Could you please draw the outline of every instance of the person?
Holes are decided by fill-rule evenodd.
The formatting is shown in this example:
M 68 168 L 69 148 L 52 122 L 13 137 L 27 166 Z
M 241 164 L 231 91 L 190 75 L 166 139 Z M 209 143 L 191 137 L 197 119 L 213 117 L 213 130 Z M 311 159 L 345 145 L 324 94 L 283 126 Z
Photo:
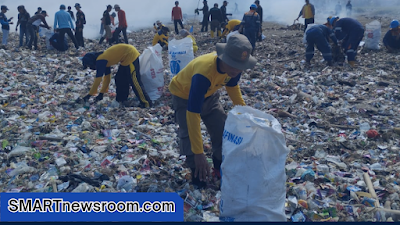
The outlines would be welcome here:
M 179 1 L 175 1 L 175 7 L 173 7 L 172 12 L 172 21 L 174 22 L 175 32 L 177 34 L 179 34 L 178 26 L 177 26 L 179 22 L 181 29 L 185 29 L 184 28 L 182 21 L 183 20 L 182 11 L 180 7 L 179 6 Z
M 226 17 L 228 16 L 232 16 L 232 14 L 227 14 L 226 11 L 226 7 L 228 4 L 228 2 L 227 1 L 223 1 L 223 4 L 220 9 L 222 14 L 222 21 L 220 21 L 225 23 L 229 21 L 230 20 Z
M 234 13 L 239 13 L 238 9 L 238 5 L 235 1 L 235 8 Z
M 23 43 L 24 35 L 25 37 L 25 46 L 27 46 L 29 41 L 29 33 L 27 29 L 27 24 L 30 17 L 30 15 L 26 10 L 24 6 L 25 5 L 21 5 L 17 7 L 18 12 L 19 12 L 18 16 L 18 20 L 17 22 L 15 31 L 17 32 L 18 30 L 18 26 L 20 26 L 19 41 L 19 47 L 23 47 L 24 46 Z
M 219 4 L 215 3 L 213 8 L 211 8 L 209 12 L 209 16 L 211 19 L 211 31 L 210 29 L 211 34 L 211 38 L 215 38 L 214 37 L 215 30 L 217 30 L 217 34 L 219 38 L 221 35 L 221 24 L 223 20 L 222 13 L 220 9 L 219 10 L 218 5 Z
M 314 5 L 309 2 L 309 0 L 305 0 L 306 3 L 302 8 L 299 14 L 297 19 L 294 21 L 298 21 L 301 16 L 305 19 L 305 26 L 304 31 L 307 29 L 308 25 L 309 24 L 313 24 L 314 22 L 315 13 L 315 9 Z
M 68 50 L 68 47 L 69 49 L 68 43 L 66 39 L 64 39 L 64 43 L 62 44 L 61 45 L 58 41 L 59 37 L 59 33 L 54 33 L 50 39 L 49 40 L 49 41 L 52 47 L 53 46 L 56 50 L 60 51 L 64 51 Z
M 117 4 L 113 6 L 115 10 L 118 14 L 118 26 L 114 33 L 114 36 L 119 36 L 120 32 L 122 31 L 124 38 L 125 43 L 128 44 L 127 29 L 127 23 L 125 11 L 121 9 L 119 5 Z
M 344 18 L 340 19 L 336 16 L 331 18 L 330 25 L 333 29 L 338 40 L 342 40 L 342 47 L 347 55 L 348 62 L 353 68 L 355 65 L 355 60 L 357 52 L 357 49 L 364 35 L 364 28 L 362 24 L 358 21 L 352 18 Z
M 350 0 L 349 0 L 347 4 L 346 3 L 347 16 L 350 17 L 352 16 L 352 5 Z
M 83 29 L 85 24 L 86 24 L 85 14 L 83 13 L 81 9 L 81 5 L 78 3 L 76 3 L 75 6 L 74 6 L 77 11 L 76 16 L 76 28 L 75 35 L 78 46 L 84 47 Z
M 42 8 L 40 7 L 38 7 L 36 13 L 35 11 L 35 15 L 40 14 L 41 14 L 42 10 Z
M 159 20 L 157 20 L 156 23 L 153 24 L 155 31 L 157 32 L 161 30 L 163 30 L 161 29 L 166 26 L 163 24 L 161 24 L 163 23 Z
M 113 28 L 115 25 L 115 18 L 117 15 L 114 11 L 110 16 L 111 24 Z M 100 35 L 103 35 L 104 33 L 104 25 L 103 18 L 101 18 L 101 24 L 100 31 Z M 106 42 L 108 39 L 109 38 L 106 38 Z M 111 31 L 113 29 L 112 27 Z
M 239 32 L 244 34 L 249 40 L 252 46 L 252 54 L 254 54 L 256 41 L 256 38 L 261 32 L 260 17 L 256 11 L 257 6 L 253 3 L 250 7 L 250 11 L 246 12 L 243 17 L 239 30 Z
M 326 26 L 324 25 L 314 25 L 306 31 L 306 39 L 307 43 L 306 54 L 306 61 L 307 65 L 311 64 L 311 60 L 314 56 L 314 45 L 316 45 L 318 50 L 322 53 L 324 59 L 327 63 L 328 67 L 333 65 L 332 60 L 332 50 L 330 45 L 328 41 L 329 37 L 337 47 L 338 43 L 338 42 L 333 31 Z
M 194 36 L 190 34 L 190 32 L 185 29 L 182 29 L 180 32 L 180 36 L 184 38 L 186 38 L 187 37 L 192 39 L 193 45 L 193 52 L 196 53 L 198 49 L 198 47 L 194 37 L 192 37 Z
M 9 34 L 10 27 L 9 25 L 14 23 L 10 21 L 14 18 L 12 17 L 9 19 L 8 20 L 5 14 L 8 10 L 9 10 L 7 6 L 3 5 L 1 7 L 0 20 L 0 22 L 2 26 L 3 37 L 2 38 L 2 47 L 3 49 L 7 49 L 8 38 Z
M 386 34 L 383 39 L 383 43 L 384 45 L 390 53 L 396 52 L 400 51 L 400 24 L 398 20 L 393 20 L 390 25 L 390 29 Z
M 201 32 L 208 32 L 209 13 L 209 8 L 207 2 L 207 0 L 204 0 L 203 3 L 203 7 L 202 9 L 198 9 L 198 10 L 203 12 L 203 16 Z
M 109 41 L 110 46 L 111 44 L 112 37 L 111 28 L 111 23 L 110 14 L 109 14 L 112 9 L 112 6 L 110 5 L 108 5 L 106 10 L 103 12 L 103 16 L 102 20 L 104 31 L 105 29 L 106 34 L 100 39 L 99 44 L 103 44 L 102 43 L 106 37 Z
M 179 127 L 178 133 L 180 154 L 186 156 L 186 164 L 191 170 L 192 183 L 200 187 L 206 187 L 206 181 L 210 176 L 210 171 L 206 157 L 204 153 L 200 122 L 203 121 L 211 137 L 213 155 L 212 156 L 214 167 L 214 174 L 220 178 L 220 170 L 222 159 L 222 139 L 225 122 L 227 116 L 219 100 L 219 89 L 224 86 L 234 105 L 245 105 L 238 83 L 240 79 L 242 71 L 254 67 L 257 61 L 254 57 L 251 56 L 252 46 L 246 37 L 240 34 L 236 34 L 231 37 L 227 43 L 218 43 L 216 46 L 216 52 L 209 53 L 198 57 L 193 60 L 172 79 L 169 85 L 169 89 L 172 95 L 172 103 L 175 114 L 175 119 Z
M 34 45 L 34 49 L 37 50 L 38 48 L 37 44 L 38 40 L 38 31 L 39 26 L 44 27 L 48 29 L 50 29 L 50 28 L 47 23 L 45 17 L 49 16 L 48 15 L 46 11 L 41 11 L 41 13 L 33 16 L 28 20 L 27 25 L 27 29 L 29 33 L 29 37 L 30 37 L 28 44 L 28 49 L 32 50 L 32 44 Z
M 335 7 L 335 14 L 338 15 L 341 13 L 342 7 L 340 3 L 341 2 L 338 2 Z
M 240 26 L 240 25 L 242 21 L 235 19 L 233 19 L 229 21 L 224 27 L 223 33 L 222 34 L 220 38 L 220 39 L 224 37 L 231 32 L 239 30 Z
M 260 28 L 262 32 L 263 15 L 263 9 L 261 5 L 260 6 L 260 1 L 258 0 L 256 0 L 255 3 L 257 7 L 256 13 L 257 12 L 259 14 L 260 18 Z M 258 42 L 259 41 L 262 41 L 262 33 L 260 33 L 257 37 Z
M 148 108 L 152 106 L 150 99 L 143 87 L 141 80 L 139 58 L 140 54 L 134 46 L 127 44 L 118 44 L 109 48 L 103 52 L 94 52 L 88 53 L 81 59 L 85 70 L 88 66 L 91 70 L 96 70 L 96 75 L 95 80 L 89 94 L 84 97 L 83 99 L 86 103 L 91 97 L 95 95 L 103 77 L 104 76 L 103 84 L 100 93 L 96 98 L 95 101 L 100 101 L 103 99 L 103 95 L 108 92 L 108 88 L 111 80 L 111 66 L 114 65 L 119 64 L 118 72 L 115 77 L 116 91 L 117 92 L 116 101 L 121 103 L 126 106 L 129 94 L 130 85 L 139 99 L 141 108 Z
M 72 6 L 68 6 L 68 11 L 67 11 L 70 15 L 73 21 L 74 20 L 75 21 L 74 13 L 72 12 L 71 7 Z
M 157 43 L 161 45 L 161 47 L 168 47 L 169 29 L 168 27 L 163 27 L 161 30 L 156 33 L 153 39 L 152 44 L 153 46 L 157 44 Z
M 74 29 L 74 25 L 71 17 L 69 13 L 65 11 L 66 8 L 64 4 L 60 5 L 60 11 L 58 11 L 55 15 L 54 24 L 54 28 L 58 33 L 59 31 L 59 38 L 58 43 L 63 43 L 64 42 L 65 34 L 67 34 L 73 42 L 76 49 L 78 51 L 79 47 L 75 38 L 71 30 L 72 29 Z

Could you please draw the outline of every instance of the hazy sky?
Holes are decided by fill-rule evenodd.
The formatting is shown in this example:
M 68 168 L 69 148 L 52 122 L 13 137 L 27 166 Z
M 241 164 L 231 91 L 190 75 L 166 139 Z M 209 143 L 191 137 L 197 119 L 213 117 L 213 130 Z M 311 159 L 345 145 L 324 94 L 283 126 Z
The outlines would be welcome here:
M 119 4 L 126 14 L 128 25 L 128 30 L 134 30 L 151 27 L 156 20 L 160 20 L 164 23 L 168 25 L 171 21 L 171 11 L 175 1 L 173 0 L 119 0 L 115 1 L 97 0 L 87 0 L 83 1 L 71 0 L 38 0 L 34 1 L 20 0 L 3 0 L 1 4 L 7 5 L 10 10 L 6 14 L 8 18 L 14 17 L 14 24 L 10 29 L 14 32 L 18 14 L 17 9 L 17 5 L 24 5 L 30 14 L 33 15 L 39 5 L 50 14 L 46 19 L 49 25 L 53 28 L 54 20 L 54 15 L 59 9 L 60 4 L 64 4 L 67 6 L 72 6 L 73 12 L 76 13 L 74 6 L 76 2 L 80 3 L 86 16 L 87 24 L 84 30 L 84 36 L 88 38 L 95 38 L 99 36 L 100 24 L 100 19 L 104 10 L 108 4 Z M 264 10 L 264 20 L 279 22 L 285 25 L 291 25 L 298 14 L 305 0 L 260 0 Z M 228 13 L 232 13 L 235 8 L 235 2 L 237 3 L 240 13 L 235 14 L 233 18 L 241 19 L 244 12 L 249 10 L 249 6 L 255 1 L 251 0 L 228 0 Z M 194 17 L 194 11 L 197 7 L 201 8 L 203 5 L 203 0 L 181 0 L 180 3 L 183 13 L 192 18 Z M 317 22 L 323 22 L 333 9 L 337 1 L 330 0 L 331 5 L 325 7 L 324 13 L 317 14 Z M 211 7 L 216 3 L 222 5 L 223 0 L 217 0 L 215 1 L 209 0 L 207 4 Z M 310 0 L 317 6 L 318 1 L 323 2 L 328 0 Z M 201 13 L 195 18 L 200 21 L 202 16 Z M 347 0 L 340 0 L 343 6 L 346 4 Z M 320 11 L 321 7 L 316 9 Z M 170 24 L 171 28 L 174 25 Z

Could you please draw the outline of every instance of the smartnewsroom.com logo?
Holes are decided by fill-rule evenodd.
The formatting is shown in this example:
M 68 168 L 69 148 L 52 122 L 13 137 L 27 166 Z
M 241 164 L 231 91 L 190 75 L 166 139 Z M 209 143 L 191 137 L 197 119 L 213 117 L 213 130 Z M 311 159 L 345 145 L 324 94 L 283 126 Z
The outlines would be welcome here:
M 69 213 L 71 212 L 76 213 L 80 212 L 95 213 L 107 212 L 112 213 L 116 212 L 125 213 L 148 213 L 152 212 L 159 213 L 175 213 L 176 209 L 175 202 L 171 201 L 153 201 L 155 202 L 146 201 L 141 204 L 136 201 L 121 201 L 117 202 L 111 201 L 66 201 L 61 198 L 44 198 L 40 199 L 24 198 L 10 198 L 8 202 L 7 208 L 10 213 L 33 213 L 37 212 L 46 213 Z

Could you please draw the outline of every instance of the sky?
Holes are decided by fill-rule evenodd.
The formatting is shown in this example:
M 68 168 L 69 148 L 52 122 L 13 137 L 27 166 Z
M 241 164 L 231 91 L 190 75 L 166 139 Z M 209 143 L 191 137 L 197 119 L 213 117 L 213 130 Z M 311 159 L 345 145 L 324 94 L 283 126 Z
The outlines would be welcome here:
M 81 4 L 82 10 L 85 14 L 87 23 L 84 30 L 84 36 L 87 38 L 99 38 L 100 20 L 103 12 L 108 4 L 118 4 L 126 13 L 128 29 L 132 31 L 152 27 L 155 21 L 160 20 L 168 26 L 173 27 L 171 23 L 171 11 L 174 4 L 175 0 L 153 0 L 149 1 L 137 0 L 119 0 L 115 1 L 97 0 L 86 0 L 82 1 L 72 0 L 37 0 L 33 1 L 21 0 L 3 0 L 1 4 L 6 6 L 10 9 L 6 14 L 7 18 L 14 17 L 14 25 L 11 26 L 11 31 L 15 31 L 15 26 L 18 14 L 17 9 L 17 5 L 23 5 L 32 16 L 39 6 L 50 15 L 46 19 L 50 27 L 53 27 L 54 21 L 54 14 L 58 11 L 61 4 L 72 7 L 73 12 L 76 13 L 74 6 L 77 2 Z M 301 8 L 304 4 L 304 0 L 260 0 L 262 6 L 264 11 L 264 21 L 272 21 L 281 23 L 283 25 L 291 25 L 297 17 Z M 333 13 L 334 7 L 338 1 L 334 0 L 310 0 L 316 5 L 317 11 L 316 22 L 323 23 L 329 15 Z M 197 21 L 202 20 L 202 14 L 195 16 L 194 11 L 197 7 L 201 8 L 203 5 L 203 0 L 180 0 L 180 6 L 184 14 L 189 18 L 193 18 Z M 232 13 L 235 9 L 235 1 L 238 5 L 239 13 L 235 13 L 230 19 L 241 19 L 244 12 L 248 11 L 250 5 L 255 1 L 251 0 L 228 0 L 227 12 Z M 215 3 L 222 5 L 223 0 L 208 0 L 208 4 L 211 8 Z M 329 2 L 331 4 L 317 7 L 318 3 Z M 348 0 L 339 0 L 344 8 Z M 303 23 L 302 18 L 299 22 Z M 362 0 L 367 2 L 368 0 Z

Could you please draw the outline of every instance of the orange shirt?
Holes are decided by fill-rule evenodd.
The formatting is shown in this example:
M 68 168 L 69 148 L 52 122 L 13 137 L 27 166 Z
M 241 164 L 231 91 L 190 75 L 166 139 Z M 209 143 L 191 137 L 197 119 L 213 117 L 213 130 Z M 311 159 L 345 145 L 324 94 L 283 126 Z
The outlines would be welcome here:
M 117 26 L 121 28 L 125 28 L 127 27 L 127 23 L 125 13 L 123 10 L 119 10 L 118 12 L 118 16 L 119 26 Z

